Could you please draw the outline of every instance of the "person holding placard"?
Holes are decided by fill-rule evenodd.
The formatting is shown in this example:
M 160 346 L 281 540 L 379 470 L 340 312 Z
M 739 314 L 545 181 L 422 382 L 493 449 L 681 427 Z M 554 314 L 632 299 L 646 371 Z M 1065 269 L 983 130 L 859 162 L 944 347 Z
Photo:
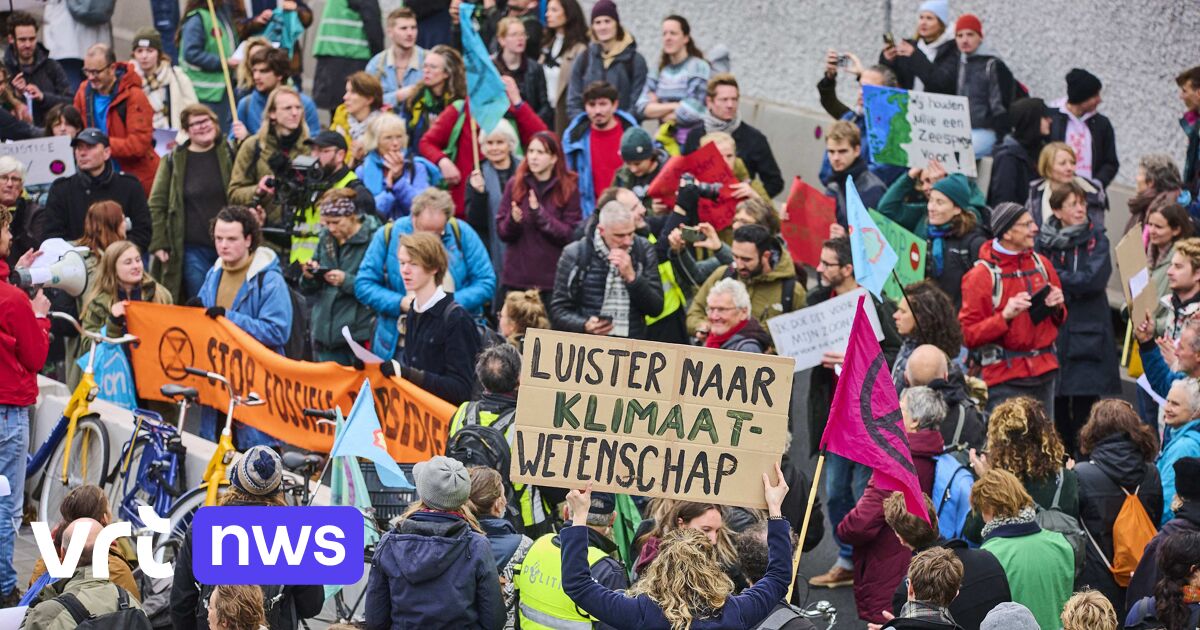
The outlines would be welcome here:
M 1068 315 L 1064 326 L 1059 329 L 1056 345 L 1060 366 L 1056 391 L 1054 416 L 1069 453 L 1074 454 L 1077 434 L 1086 421 L 1092 405 L 1102 396 L 1120 394 L 1117 347 L 1109 312 L 1106 289 L 1112 270 L 1109 241 L 1103 228 L 1089 221 L 1085 204 L 1086 193 L 1076 184 L 1055 185 L 1050 197 L 1050 204 L 1054 216 L 1047 221 L 1037 236 L 1036 250 L 1051 262 L 1062 284 Z
M 660 546 L 658 556 L 635 586 L 625 593 L 614 592 L 592 579 L 586 559 L 587 521 L 591 500 L 591 487 L 569 491 L 567 500 L 572 516 L 571 526 L 561 530 L 563 588 L 576 604 L 600 621 L 619 628 L 637 627 L 646 630 L 666 630 L 672 628 L 749 628 L 761 623 L 784 596 L 791 579 L 791 554 L 790 527 L 781 512 L 781 506 L 789 488 L 777 463 L 774 485 L 764 472 L 763 481 L 768 512 L 768 531 L 769 561 L 766 575 L 752 587 L 738 595 L 732 595 L 733 584 L 724 574 L 709 548 L 709 542 L 702 532 L 687 528 L 678 528 L 667 534 Z

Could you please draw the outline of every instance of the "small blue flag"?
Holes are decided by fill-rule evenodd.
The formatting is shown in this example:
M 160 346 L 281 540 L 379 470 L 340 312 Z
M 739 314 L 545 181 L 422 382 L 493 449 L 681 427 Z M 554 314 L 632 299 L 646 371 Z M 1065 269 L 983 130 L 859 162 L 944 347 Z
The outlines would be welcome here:
M 472 24 L 471 18 L 475 5 L 464 1 L 460 6 L 460 26 L 468 95 L 467 99 L 472 116 L 482 130 L 486 133 L 492 132 L 508 110 L 510 105 L 504 84 L 482 40 Z
M 337 506 L 353 506 L 364 514 L 364 545 L 373 545 L 379 541 L 380 535 L 371 515 L 372 504 L 362 472 L 356 457 L 331 457 L 330 504 Z M 345 421 L 341 414 L 340 408 L 337 408 L 335 437 L 344 433 Z M 344 587 L 339 584 L 326 584 L 325 589 L 325 599 L 332 597 Z
M 381 483 L 389 487 L 413 489 L 412 485 L 387 450 L 383 434 L 375 408 L 375 403 L 369 380 L 365 379 L 346 421 L 343 430 L 336 435 L 334 445 L 330 452 L 330 458 L 342 456 L 362 457 L 373 461 Z
M 846 204 L 847 218 L 850 232 L 849 237 L 856 281 L 878 299 L 882 299 L 883 288 L 898 261 L 898 256 L 867 211 L 856 189 L 852 177 L 846 177 Z

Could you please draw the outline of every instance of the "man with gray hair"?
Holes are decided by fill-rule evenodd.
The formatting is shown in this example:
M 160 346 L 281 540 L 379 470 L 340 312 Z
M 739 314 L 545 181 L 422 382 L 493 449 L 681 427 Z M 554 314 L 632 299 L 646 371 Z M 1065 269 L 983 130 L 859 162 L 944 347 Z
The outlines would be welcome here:
M 1140 325 L 1134 328 L 1134 333 L 1139 342 L 1140 356 L 1148 382 L 1156 393 L 1165 397 L 1175 381 L 1185 378 L 1200 378 L 1200 320 L 1190 319 L 1186 323 L 1174 348 L 1173 357 L 1165 357 L 1159 345 L 1154 342 L 1152 325 Z
M 111 47 L 106 44 L 97 44 L 88 49 L 84 61 L 84 74 L 87 80 L 80 84 L 74 98 L 74 105 L 83 118 L 85 128 L 98 128 L 109 137 L 112 156 L 121 171 L 137 178 L 141 184 L 145 195 L 149 195 L 158 169 L 159 157 L 154 150 L 153 131 L 153 110 L 142 88 L 142 82 L 136 70 L 127 63 L 117 61 Z
M 711 287 L 706 298 L 706 311 L 709 332 L 705 340 L 705 347 L 757 353 L 765 353 L 771 346 L 771 336 L 750 313 L 751 301 L 746 287 L 738 280 L 731 278 L 723 278 Z
M 636 222 L 632 210 L 614 199 L 603 206 L 595 229 L 564 248 L 558 264 L 553 295 L 550 306 L 550 318 L 556 330 L 639 339 L 646 339 L 646 316 L 661 313 L 664 302 L 663 289 L 653 246 L 644 238 L 635 234 Z

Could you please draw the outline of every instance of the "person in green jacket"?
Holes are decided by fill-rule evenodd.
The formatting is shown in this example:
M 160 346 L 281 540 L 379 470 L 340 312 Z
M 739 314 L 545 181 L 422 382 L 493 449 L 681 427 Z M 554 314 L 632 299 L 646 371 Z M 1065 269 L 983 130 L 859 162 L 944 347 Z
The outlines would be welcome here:
M 314 258 L 304 265 L 300 287 L 303 294 L 316 296 L 311 318 L 315 360 L 336 362 L 348 366 L 353 365 L 354 356 L 342 333 L 342 327 L 349 327 L 351 337 L 364 346 L 370 341 L 375 319 L 374 312 L 354 296 L 355 273 L 361 264 L 379 222 L 375 215 L 360 215 L 356 209 L 356 191 L 349 188 L 332 189 L 324 194 L 318 204 L 322 226 Z
M 930 191 L 934 189 L 934 185 L 949 175 L 936 159 L 923 169 L 918 167 L 910 168 L 906 177 L 899 177 L 890 185 L 880 200 L 876 210 L 919 237 L 928 239 L 928 215 L 927 210 Z M 987 224 L 983 219 L 989 215 L 985 197 L 974 181 L 967 180 L 969 195 L 968 207 L 963 208 L 975 214 L 977 224 Z
M 233 149 L 221 134 L 217 114 L 206 105 L 194 104 L 184 108 L 180 115 L 181 124 L 190 138 L 178 146 L 160 162 L 148 202 L 154 232 L 149 247 L 152 254 L 151 271 L 182 304 L 197 295 L 207 272 L 216 261 L 217 257 L 210 226 L 217 213 L 225 206 L 234 159 Z
M 1061 627 L 1060 612 L 1072 593 L 1074 578 L 1074 551 L 1062 534 L 1042 529 L 1035 520 L 1035 503 L 1016 476 L 1000 468 L 995 468 L 984 474 L 972 487 L 970 502 L 973 510 L 982 514 L 985 522 L 982 549 L 994 555 L 1004 569 L 1014 601 L 1027 607 L 1033 614 L 1042 630 L 1057 630 Z

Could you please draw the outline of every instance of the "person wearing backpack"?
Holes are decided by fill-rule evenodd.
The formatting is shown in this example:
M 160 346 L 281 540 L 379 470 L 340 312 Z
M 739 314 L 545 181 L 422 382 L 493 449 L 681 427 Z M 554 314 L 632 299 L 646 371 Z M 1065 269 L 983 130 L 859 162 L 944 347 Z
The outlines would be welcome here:
M 1083 571 L 1076 583 L 1098 590 L 1116 607 L 1123 607 L 1130 575 L 1143 555 L 1143 549 L 1154 535 L 1163 507 L 1162 487 L 1154 461 L 1158 448 L 1157 436 L 1140 419 L 1131 405 L 1124 400 L 1106 399 L 1095 403 L 1086 424 L 1080 432 L 1080 450 L 1086 461 L 1079 462 L 1075 468 L 1079 483 L 1080 519 L 1090 539 Z M 1130 502 L 1127 497 L 1136 497 L 1137 503 Z
M 1018 204 L 1002 203 L 992 210 L 991 226 L 994 239 L 983 244 L 979 253 L 979 260 L 962 278 L 962 303 L 959 314 L 965 342 L 989 387 L 988 411 L 992 412 L 1000 403 L 1016 396 L 1029 396 L 1041 401 L 1053 418 L 1055 386 L 1059 364 L 1055 344 L 1059 329 L 1066 321 L 1067 311 L 1061 282 L 1050 261 L 1033 250 L 1039 228 L 1033 216 Z
M 399 630 L 411 628 L 467 628 L 489 630 L 503 628 L 505 621 L 505 609 L 493 553 L 487 539 L 467 505 L 471 489 L 469 473 L 459 461 L 443 456 L 436 456 L 418 464 L 413 469 L 418 498 L 377 545 L 365 595 L 365 615 L 367 628 Z
M 282 489 L 283 464 L 279 455 L 268 446 L 256 446 L 249 449 L 228 468 L 229 489 L 219 497 L 217 506 L 254 506 L 283 507 L 287 505 L 287 496 Z M 199 584 L 193 571 L 193 531 L 190 526 L 175 556 L 175 569 L 170 596 L 170 613 L 173 630 L 220 630 L 210 627 L 213 585 Z M 302 584 L 298 585 L 261 585 L 261 594 L 266 623 L 270 630 L 298 630 L 303 620 L 315 618 L 320 612 L 324 601 L 324 585 Z
M 64 556 L 76 536 L 84 536 L 86 541 L 74 573 L 64 582 L 56 583 L 53 587 L 59 594 L 32 607 L 28 611 L 22 627 L 26 630 L 106 630 L 114 627 L 123 630 L 151 630 L 150 621 L 141 610 L 138 599 L 106 578 L 94 577 L 91 564 L 93 547 L 103 526 L 96 520 L 89 518 L 80 518 L 68 525 L 59 540 L 58 551 Z
M 933 502 L 927 494 L 924 498 L 928 509 L 929 523 L 908 511 L 902 493 L 894 492 L 884 502 L 884 517 L 887 524 L 895 533 L 901 544 L 916 554 L 935 548 L 947 549 L 957 557 L 963 566 L 962 582 L 958 594 L 947 607 L 954 620 L 965 630 L 978 630 L 984 617 L 997 605 L 1011 600 L 1008 582 L 1003 568 L 995 557 L 987 551 L 971 548 L 966 541 L 959 539 L 947 539 L 939 534 L 940 518 Z M 891 601 L 893 614 L 898 615 L 908 599 L 908 584 L 902 581 L 896 588 Z
M 1174 517 L 1163 525 L 1159 531 L 1147 544 L 1126 590 L 1126 599 L 1117 610 L 1123 612 L 1145 597 L 1152 596 L 1159 576 L 1157 561 L 1158 552 L 1166 538 L 1186 532 L 1200 533 L 1200 458 L 1192 457 L 1184 457 L 1174 462 L 1172 470 L 1177 480 L 1175 494 L 1172 503 Z
M 1182 532 L 1166 537 L 1157 555 L 1158 580 L 1155 584 L 1153 595 L 1144 598 L 1133 604 L 1126 618 L 1124 627 L 1131 630 L 1193 630 L 1200 626 L 1200 599 L 1196 591 L 1200 581 L 1200 533 Z
M 1016 476 L 1000 468 L 992 468 L 973 485 L 971 496 L 972 508 L 984 518 L 982 549 L 993 554 L 1004 569 L 1013 600 L 1029 608 L 1042 630 L 1057 630 L 1060 626 L 1059 615 L 1072 590 L 1074 579 L 1074 554 L 1071 546 L 1062 534 L 1044 529 L 1037 522 L 1034 501 Z
M 294 310 L 290 291 L 283 277 L 277 254 L 268 247 L 261 247 L 262 237 L 258 220 L 253 211 L 242 206 L 229 206 L 219 211 L 213 223 L 212 232 L 218 260 L 208 272 L 197 297 L 208 316 L 214 319 L 224 317 L 274 352 L 282 354 L 292 332 L 293 317 L 299 316 Z M 235 444 L 240 450 L 262 444 L 278 444 L 276 439 L 250 426 L 235 420 L 233 426 Z M 213 441 L 217 440 L 218 420 L 216 411 L 205 406 L 201 419 L 200 435 Z
M 969 398 L 961 371 L 955 365 L 953 371 L 947 354 L 938 346 L 926 344 L 915 347 L 910 355 L 903 371 L 903 378 L 908 387 L 927 387 L 938 393 L 947 406 L 947 415 L 940 427 L 947 451 L 967 464 L 966 450 L 970 448 L 982 449 L 986 442 L 986 425 L 980 411 Z

